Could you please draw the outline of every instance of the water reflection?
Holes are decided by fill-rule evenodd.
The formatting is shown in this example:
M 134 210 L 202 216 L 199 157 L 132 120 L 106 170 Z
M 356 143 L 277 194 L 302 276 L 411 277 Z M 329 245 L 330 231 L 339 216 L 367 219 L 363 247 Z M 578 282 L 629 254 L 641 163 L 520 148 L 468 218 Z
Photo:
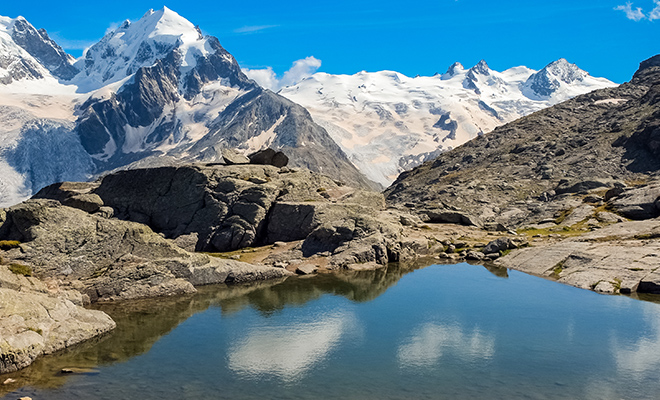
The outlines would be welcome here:
M 645 334 L 632 343 L 627 343 L 626 338 L 614 337 L 613 349 L 617 367 L 623 372 L 628 374 L 633 379 L 640 381 L 647 378 L 653 377 L 657 378 L 657 372 L 660 365 L 660 330 L 660 308 L 656 304 L 648 303 L 642 303 L 643 312 L 651 326 L 646 330 Z
M 235 399 L 275 398 L 300 399 L 337 398 L 393 399 L 414 398 L 487 399 L 653 399 L 660 390 L 660 363 L 655 360 L 660 352 L 660 307 L 655 304 L 636 302 L 622 296 L 602 296 L 513 271 L 507 280 L 498 278 L 502 273 L 465 265 L 435 266 L 403 277 L 410 269 L 392 268 L 386 270 L 290 279 L 244 286 L 201 288 L 198 295 L 104 306 L 119 322 L 118 330 L 95 345 L 85 345 L 58 356 L 41 359 L 42 369 L 32 367 L 33 385 L 64 387 L 46 390 L 27 386 L 3 398 L 14 399 L 24 396 L 54 400 L 81 398 L 108 400 L 138 397 L 145 400 L 230 398 Z M 62 367 L 93 367 L 100 372 L 94 375 L 62 376 L 56 373 Z
M 35 361 L 30 367 L 14 373 L 2 375 L 3 379 L 12 378 L 17 382 L 7 385 L 0 385 L 0 396 L 27 385 L 41 388 L 55 388 L 64 385 L 71 375 L 59 373 L 64 368 L 91 368 L 118 363 L 148 352 L 157 341 L 193 315 L 213 307 L 219 307 L 224 315 L 231 315 L 247 308 L 254 308 L 267 317 L 289 306 L 298 306 L 319 298 L 326 293 L 343 296 L 354 302 L 369 301 L 381 295 L 404 275 L 425 264 L 406 265 L 393 265 L 374 271 L 358 271 L 304 278 L 293 277 L 233 286 L 217 285 L 198 288 L 198 293 L 192 295 L 94 305 L 107 313 L 117 322 L 117 328 L 107 335 Z M 261 369 L 273 369 L 274 373 L 286 379 L 291 379 L 322 358 L 354 322 L 348 314 L 335 314 L 292 327 L 274 327 L 262 332 L 251 332 L 232 356 L 233 364 L 237 371 L 260 371 L 254 364 L 270 365 Z M 257 348 L 257 343 L 271 343 L 265 347 Z M 287 338 L 278 342 L 277 335 Z M 287 342 L 290 338 L 296 338 L 295 342 Z M 256 355 L 263 350 L 263 356 Z
M 433 323 L 426 323 L 415 330 L 410 339 L 398 347 L 397 358 L 401 367 L 415 368 L 430 367 L 438 363 L 445 353 L 449 353 L 466 361 L 471 362 L 492 358 L 495 352 L 495 340 L 493 336 L 482 333 L 478 328 L 468 331 L 457 325 L 445 325 Z
M 301 379 L 306 372 L 326 358 L 333 349 L 347 333 L 354 330 L 356 324 L 354 314 L 345 312 L 337 312 L 330 315 L 321 316 L 308 321 L 297 321 L 296 323 L 278 326 L 261 326 L 250 331 L 245 338 L 230 350 L 228 361 L 228 367 L 235 372 L 254 379 L 261 379 L 264 375 L 277 377 L 288 383 Z

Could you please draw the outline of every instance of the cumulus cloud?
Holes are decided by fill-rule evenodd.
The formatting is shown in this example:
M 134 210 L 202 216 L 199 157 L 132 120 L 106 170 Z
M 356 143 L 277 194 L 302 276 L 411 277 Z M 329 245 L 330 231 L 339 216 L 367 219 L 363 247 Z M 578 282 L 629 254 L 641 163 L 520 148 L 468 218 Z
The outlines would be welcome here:
M 660 0 L 653 0 L 653 3 L 655 6 L 651 11 L 647 13 L 640 7 L 633 7 L 633 3 L 628 2 L 624 5 L 620 5 L 614 8 L 616 10 L 625 12 L 627 18 L 634 21 L 649 20 L 655 20 L 660 19 Z
M 312 56 L 301 59 L 294 62 L 289 70 L 284 73 L 281 77 L 278 77 L 271 67 L 260 69 L 250 69 L 244 68 L 243 71 L 249 78 L 254 80 L 263 87 L 273 91 L 277 91 L 284 87 L 294 85 L 306 78 L 314 74 L 321 66 L 321 60 Z

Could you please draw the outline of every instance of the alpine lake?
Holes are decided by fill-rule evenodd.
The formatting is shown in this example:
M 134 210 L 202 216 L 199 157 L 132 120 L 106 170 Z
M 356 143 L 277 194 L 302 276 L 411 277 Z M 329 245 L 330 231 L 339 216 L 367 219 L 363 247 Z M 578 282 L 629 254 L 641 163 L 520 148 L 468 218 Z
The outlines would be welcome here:
M 101 338 L 40 359 L 22 371 L 1 376 L 17 382 L 0 386 L 0 397 L 14 400 L 24 396 L 40 399 L 489 399 L 657 399 L 660 390 L 660 304 L 655 296 L 642 299 L 597 294 L 515 271 L 466 264 L 404 267 L 395 264 L 379 270 L 296 277 L 247 285 L 201 287 L 196 295 L 96 305 L 116 319 L 117 330 Z

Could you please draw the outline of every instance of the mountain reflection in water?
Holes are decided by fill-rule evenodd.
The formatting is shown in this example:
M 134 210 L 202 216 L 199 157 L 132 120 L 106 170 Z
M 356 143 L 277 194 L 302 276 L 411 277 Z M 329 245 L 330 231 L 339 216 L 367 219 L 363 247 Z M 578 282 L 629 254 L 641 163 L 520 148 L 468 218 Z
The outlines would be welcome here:
M 95 304 L 93 308 L 105 311 L 117 322 L 117 329 L 104 336 L 52 355 L 38 359 L 29 368 L 2 376 L 18 381 L 9 385 L 0 386 L 0 396 L 26 384 L 41 388 L 54 388 L 64 385 L 71 375 L 59 373 L 64 368 L 76 368 L 94 373 L 94 368 L 126 361 L 131 358 L 148 352 L 157 341 L 193 315 L 213 307 L 219 307 L 224 315 L 232 315 L 250 306 L 266 317 L 289 306 L 299 306 L 328 294 L 339 295 L 355 302 L 370 301 L 381 295 L 405 274 L 429 263 L 422 263 L 406 266 L 395 264 L 373 271 L 354 271 L 305 277 L 292 277 L 240 285 L 215 285 L 199 287 L 197 294 L 103 304 Z M 257 374 L 269 372 L 284 379 L 293 379 L 324 356 L 354 322 L 346 313 L 339 312 L 308 321 L 297 327 L 275 327 L 260 331 L 251 331 L 238 345 L 230 357 L 230 367 L 241 373 Z M 288 340 L 295 332 L 296 342 Z

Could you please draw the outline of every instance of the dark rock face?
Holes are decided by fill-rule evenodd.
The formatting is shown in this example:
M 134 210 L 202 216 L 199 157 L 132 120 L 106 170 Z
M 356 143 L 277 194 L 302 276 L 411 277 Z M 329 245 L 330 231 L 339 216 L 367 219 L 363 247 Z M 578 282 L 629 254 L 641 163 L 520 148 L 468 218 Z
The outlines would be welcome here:
M 384 204 L 382 194 L 341 187 L 330 178 L 304 170 L 294 170 L 266 165 L 243 165 L 198 165 L 121 171 L 107 176 L 97 183 L 59 183 L 45 188 L 33 197 L 52 199 L 95 215 L 101 218 L 107 215 L 145 225 L 188 250 L 215 252 L 228 251 L 280 241 L 303 240 L 302 251 L 305 258 L 324 251 L 332 254 L 331 266 L 338 267 L 364 262 L 387 263 L 390 255 L 398 254 L 397 245 L 400 235 L 400 216 L 384 219 L 379 216 Z
M 62 48 L 50 38 L 44 29 L 37 30 L 29 23 L 25 19 L 19 18 L 15 21 L 13 28 L 12 38 L 16 44 L 20 46 L 36 59 L 56 77 L 65 80 L 71 80 L 79 71 L 72 64 L 74 60 L 71 56 L 64 52 Z
M 660 182 L 657 181 L 651 184 L 637 188 L 625 191 L 613 199 L 610 203 L 614 211 L 627 218 L 635 220 L 641 220 L 655 218 L 660 216 Z
M 490 242 L 486 246 L 482 251 L 485 254 L 499 253 L 499 252 L 510 249 L 513 249 L 517 247 L 510 238 L 500 238 Z
M 312 171 L 322 173 L 356 187 L 374 189 L 376 185 L 366 179 L 348 159 L 346 155 L 321 126 L 314 123 L 308 111 L 302 107 L 268 90 L 257 88 L 236 99 L 213 121 L 209 124 L 210 132 L 190 148 L 189 153 L 201 153 L 220 142 L 224 143 L 227 147 L 236 148 L 278 124 L 274 130 L 275 136 L 269 146 L 288 155 L 290 166 L 307 168 Z
M 473 217 L 487 225 L 495 223 L 510 227 L 520 227 L 545 221 L 561 221 L 561 216 L 579 208 L 584 196 L 599 194 L 615 204 L 627 182 L 646 182 L 650 188 L 660 167 L 657 121 L 660 115 L 660 67 L 656 57 L 644 62 L 632 81 L 615 88 L 594 91 L 512 122 L 440 156 L 411 171 L 402 173 L 385 193 L 388 203 L 402 207 L 408 204 L 415 205 L 417 214 L 462 215 Z M 644 218 L 653 216 L 655 197 L 651 194 L 643 200 Z M 579 223 L 577 214 L 571 221 Z M 583 213 L 580 218 L 590 217 Z
M 279 168 L 286 166 L 288 163 L 288 157 L 281 151 L 277 152 L 270 148 L 268 148 L 254 153 L 249 156 L 250 163 L 254 164 L 267 165 L 272 165 Z
M 33 199 L 7 209 L 0 223 L 0 240 L 18 240 L 24 244 L 21 248 L 4 252 L 3 257 L 8 260 L 30 266 L 39 277 L 58 279 L 87 295 L 89 300 L 98 301 L 152 297 L 195 292 L 193 286 L 214 283 L 250 281 L 285 276 L 287 272 L 280 269 L 252 265 L 231 260 L 225 260 L 187 252 L 154 232 L 146 225 L 134 222 L 105 218 L 100 213 L 91 214 L 82 210 L 64 206 L 55 200 Z M 64 204 L 71 200 L 64 192 L 77 193 L 76 187 L 64 185 L 63 192 L 58 194 L 54 186 L 47 190 L 58 196 L 65 196 Z M 81 202 L 85 208 L 92 202 Z

